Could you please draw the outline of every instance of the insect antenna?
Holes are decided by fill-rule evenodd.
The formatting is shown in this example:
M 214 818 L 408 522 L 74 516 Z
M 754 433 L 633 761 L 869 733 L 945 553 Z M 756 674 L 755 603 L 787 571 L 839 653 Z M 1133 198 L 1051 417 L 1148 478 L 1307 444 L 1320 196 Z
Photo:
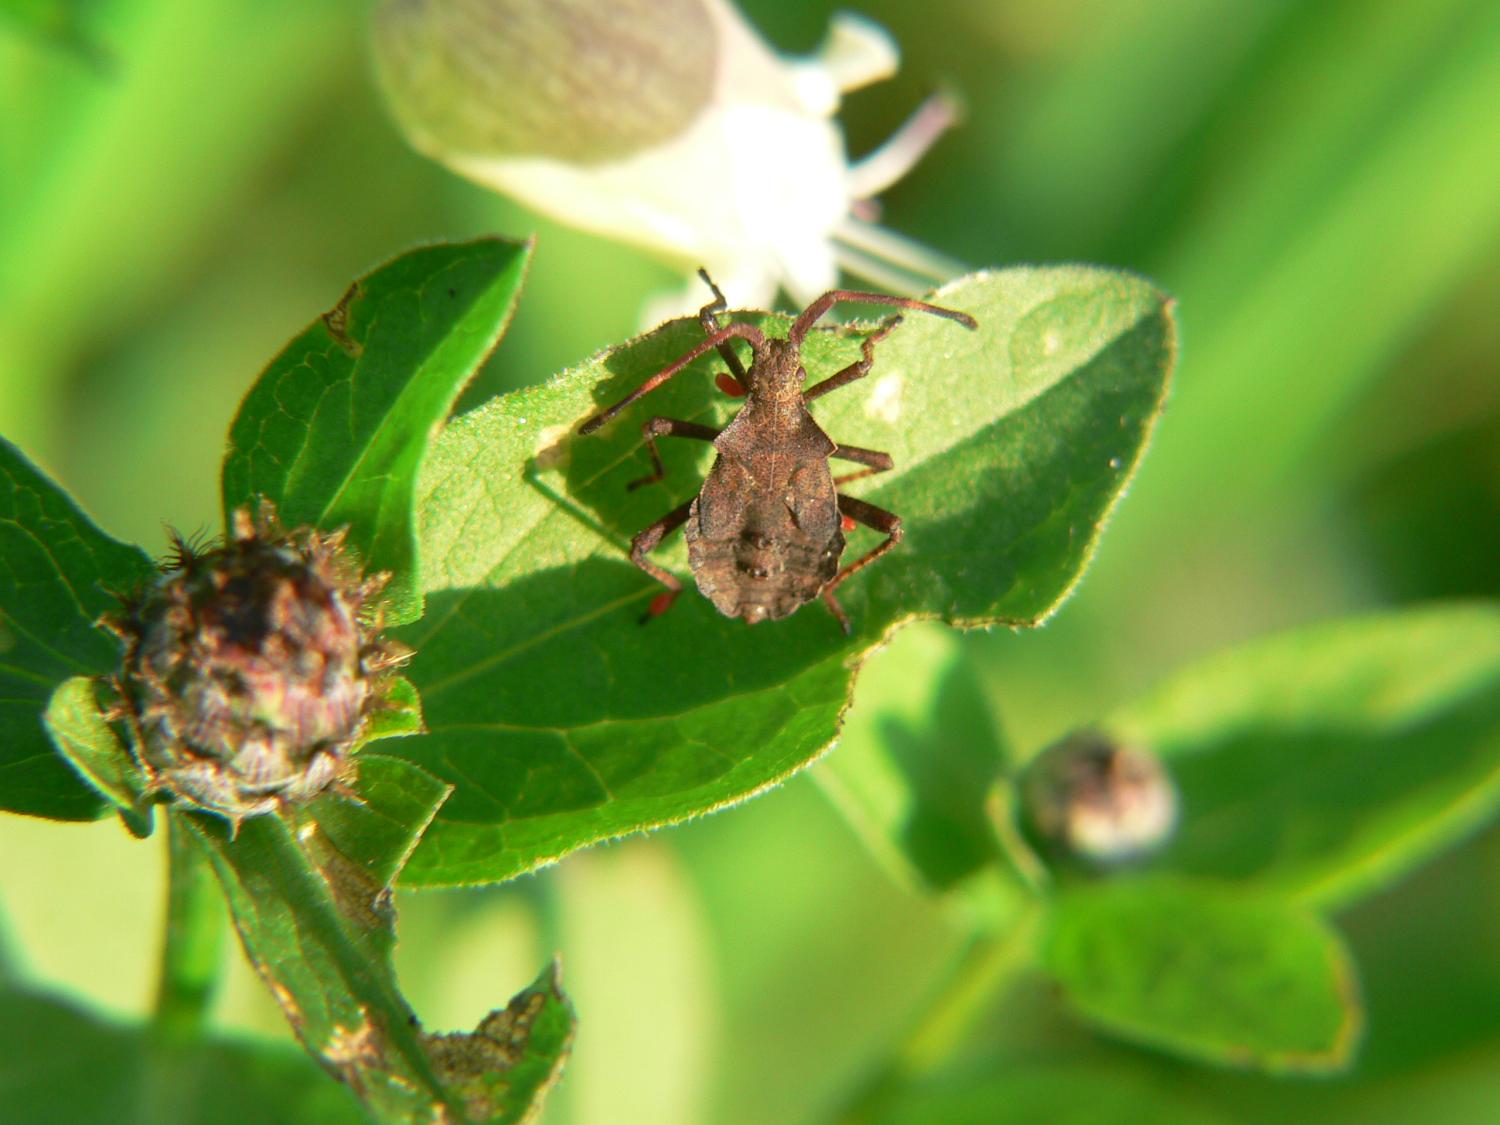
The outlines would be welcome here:
M 834 290 L 826 293 L 811 304 L 793 322 L 787 337 L 794 347 L 799 347 L 812 326 L 836 304 L 844 302 L 879 304 L 928 313 L 950 319 L 972 330 L 978 329 L 977 321 L 968 314 L 908 298 L 879 293 L 849 290 Z

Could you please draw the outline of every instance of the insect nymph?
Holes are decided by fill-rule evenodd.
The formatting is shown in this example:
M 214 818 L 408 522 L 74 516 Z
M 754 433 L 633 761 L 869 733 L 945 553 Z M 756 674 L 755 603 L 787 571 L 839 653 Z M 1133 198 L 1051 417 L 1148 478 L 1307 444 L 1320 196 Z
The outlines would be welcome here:
M 655 416 L 641 427 L 655 471 L 628 487 L 659 481 L 665 475 L 655 439 L 669 435 L 711 442 L 719 454 L 698 495 L 639 532 L 632 541 L 630 560 L 668 589 L 652 603 L 648 617 L 665 612 L 682 588 L 681 581 L 645 557 L 668 533 L 685 524 L 690 565 L 700 590 L 723 614 L 752 623 L 785 617 L 819 595 L 847 633 L 851 627 L 834 594 L 840 584 L 895 546 L 903 534 L 897 515 L 837 490 L 840 484 L 890 469 L 894 463 L 888 453 L 836 443 L 818 426 L 806 404 L 867 375 L 874 362 L 874 346 L 900 322 L 899 316 L 885 322 L 863 341 L 861 358 L 808 389 L 800 350 L 811 327 L 838 302 L 856 302 L 888 305 L 949 318 L 973 330 L 978 324 L 965 313 L 887 294 L 834 289 L 820 297 L 795 318 L 785 339 L 767 337 L 758 327 L 743 323 L 719 324 L 728 303 L 706 273 L 699 272 L 716 297 L 699 312 L 707 339 L 653 375 L 623 399 L 580 425 L 579 434 L 589 435 L 712 349 L 717 351 L 747 396 L 743 408 L 722 431 L 694 422 Z M 840 570 L 845 517 L 886 534 L 886 540 Z M 856 472 L 834 478 L 828 463 L 831 457 L 865 466 Z M 736 338 L 747 341 L 753 354 L 747 371 L 730 344 Z

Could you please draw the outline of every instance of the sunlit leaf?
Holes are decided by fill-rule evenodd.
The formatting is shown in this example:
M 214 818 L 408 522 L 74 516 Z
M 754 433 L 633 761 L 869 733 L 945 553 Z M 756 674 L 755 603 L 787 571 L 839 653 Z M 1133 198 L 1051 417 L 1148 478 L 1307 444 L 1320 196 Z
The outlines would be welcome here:
M 225 513 L 263 496 L 275 501 L 284 523 L 332 528 L 345 525 L 368 570 L 390 570 L 390 620 L 407 620 L 421 612 L 416 573 L 414 492 L 429 433 L 446 417 L 461 390 L 497 343 L 511 316 L 529 255 L 529 245 L 484 238 L 470 243 L 428 246 L 408 252 L 356 282 L 336 306 L 310 325 L 268 366 L 247 395 L 232 426 L 222 482 Z
M 599 839 L 690 817 L 740 799 L 806 765 L 833 740 L 859 660 L 896 625 L 931 616 L 957 624 L 1035 624 L 1052 612 L 1073 587 L 1144 446 L 1162 401 L 1174 349 L 1166 298 L 1138 278 L 1097 269 L 1068 267 L 975 275 L 934 298 L 979 319 L 975 334 L 947 321 L 912 313 L 882 344 L 868 380 L 817 403 L 815 413 L 835 440 L 892 451 L 897 469 L 849 489 L 901 515 L 907 532 L 901 546 L 839 590 L 855 628 L 849 639 L 816 603 L 784 621 L 748 627 L 691 593 L 648 627 L 638 622 L 659 587 L 629 564 L 624 552 L 631 534 L 694 494 L 710 451 L 694 442 L 665 443 L 666 481 L 631 493 L 624 485 L 648 470 L 638 426 L 653 413 L 710 421 L 728 415 L 709 378 L 719 364 L 705 360 L 599 435 L 577 437 L 577 424 L 703 338 L 696 321 L 680 322 L 602 356 L 546 385 L 508 395 L 450 424 L 430 456 L 420 496 L 427 619 L 401 634 L 418 652 L 407 673 L 421 692 L 429 734 L 393 748 L 456 787 L 403 877 L 418 884 L 500 880 Z M 811 380 L 830 374 L 859 355 L 859 332 L 814 333 L 804 353 Z M 856 532 L 847 558 L 879 541 L 873 533 Z M 665 566 L 685 571 L 680 541 L 663 555 Z

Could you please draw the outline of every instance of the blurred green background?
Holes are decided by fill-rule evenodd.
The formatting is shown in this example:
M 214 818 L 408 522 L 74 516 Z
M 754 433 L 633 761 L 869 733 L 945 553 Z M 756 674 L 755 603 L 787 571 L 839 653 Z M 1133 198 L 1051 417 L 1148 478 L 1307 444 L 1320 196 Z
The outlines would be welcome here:
M 1128 698 L 1189 659 L 1272 629 L 1370 608 L 1500 592 L 1500 7 L 1491 0 L 943 0 L 923 5 L 873 0 L 858 5 L 902 44 L 902 74 L 847 101 L 843 117 L 854 154 L 875 146 L 936 86 L 966 102 L 967 122 L 885 198 L 885 223 L 975 266 L 1077 260 L 1128 267 L 1177 295 L 1183 346 L 1174 395 L 1153 447 L 1082 588 L 1056 620 L 1032 635 L 911 629 L 874 660 L 844 740 L 1003 738 L 1025 755 Z M 185 530 L 215 527 L 222 438 L 239 398 L 262 363 L 359 273 L 418 241 L 494 232 L 540 238 L 531 277 L 509 335 L 465 403 L 544 377 L 635 331 L 643 299 L 680 279 L 636 252 L 563 229 L 468 184 L 407 150 L 379 103 L 366 54 L 367 5 L 346 0 L 0 0 L 0 430 L 55 475 L 110 532 L 161 551 L 163 520 Z M 826 797 L 813 771 L 733 812 L 586 854 L 501 890 L 402 896 L 399 965 L 410 999 L 432 1027 L 467 1026 L 527 981 L 555 947 L 582 1018 L 577 1050 L 548 1122 L 793 1122 L 825 1119 L 914 1018 L 962 944 L 963 918 L 890 877 Z M 1364 1051 L 1348 1077 L 1298 1082 L 1212 1071 L 1110 1043 L 1066 1019 L 1045 990 L 1022 988 L 988 1022 L 974 1064 L 996 1074 L 1088 1074 L 1157 1114 L 1194 1117 L 1477 1120 L 1500 1113 L 1500 831 L 1490 831 L 1338 920 L 1360 964 L 1370 1018 Z M 162 884 L 160 844 L 132 842 L 113 821 L 86 827 L 0 819 L 0 916 L 9 953 L 33 976 L 121 1016 L 145 1011 L 151 994 Z M 779 49 L 806 52 L 819 41 L 833 6 L 804 0 L 746 0 L 745 11 Z M 238 955 L 218 1016 L 225 1027 L 284 1037 L 289 1033 Z M 987 715 L 936 709 L 943 668 L 982 685 Z M 1013 1100 L 987 1120 L 1029 1119 Z

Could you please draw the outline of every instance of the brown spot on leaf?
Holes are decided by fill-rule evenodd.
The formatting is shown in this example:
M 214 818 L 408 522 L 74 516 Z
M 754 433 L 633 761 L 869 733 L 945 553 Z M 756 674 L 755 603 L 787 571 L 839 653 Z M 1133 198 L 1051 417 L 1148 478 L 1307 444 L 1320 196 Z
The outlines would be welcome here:
M 549 977 L 514 997 L 506 1008 L 492 1011 L 472 1033 L 424 1034 L 421 1038 L 432 1065 L 442 1084 L 462 1098 L 466 1113 L 475 1120 L 488 1120 L 504 1110 L 510 1093 L 508 1073 L 525 1059 L 537 1021 L 550 1002 L 561 998 L 555 963 Z
M 395 909 L 389 889 L 381 884 L 364 867 L 341 852 L 325 832 L 318 831 L 315 822 L 308 820 L 297 834 L 307 855 L 325 879 L 341 914 L 352 927 L 363 932 L 381 932 L 395 925 Z
M 300 1029 L 304 1021 L 304 1016 L 300 1006 L 289 989 L 278 980 L 266 973 L 262 973 L 262 977 L 277 1003 L 294 1029 Z
M 371 1020 L 366 1009 L 360 1008 L 361 1021 L 355 1028 L 336 1025 L 319 1053 L 326 1064 L 357 1096 L 363 1097 L 366 1073 L 381 1068 L 387 1053 L 383 1038 Z
M 350 305 L 360 294 L 359 284 L 355 283 L 351 285 L 334 308 L 325 314 L 321 318 L 330 335 L 340 348 L 353 357 L 362 355 L 362 345 L 348 334 L 349 313 Z

